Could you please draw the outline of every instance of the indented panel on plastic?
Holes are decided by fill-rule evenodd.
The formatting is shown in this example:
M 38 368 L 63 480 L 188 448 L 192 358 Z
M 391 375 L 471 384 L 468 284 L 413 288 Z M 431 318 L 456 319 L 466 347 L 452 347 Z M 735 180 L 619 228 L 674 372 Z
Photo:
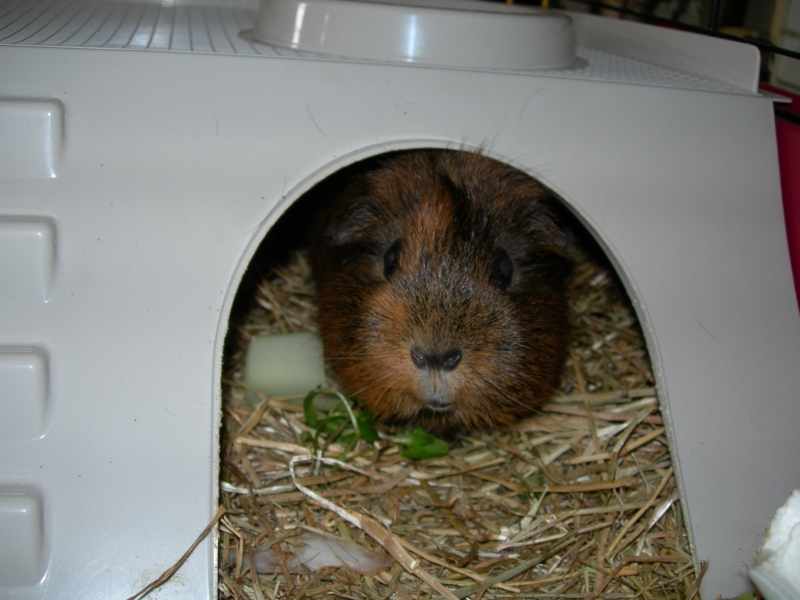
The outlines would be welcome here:
M 0 486 L 0 587 L 18 587 L 36 585 L 43 577 L 46 565 L 44 510 L 41 495 L 35 490 L 20 488 L 5 489 Z
M 5 348 L 0 345 L 0 415 L 0 440 L 15 440 L 34 439 L 44 434 L 45 420 L 48 403 L 49 374 L 47 354 L 39 348 Z
M 0 177 L 19 179 L 52 178 L 56 176 L 63 135 L 63 105 L 57 100 L 24 99 L 0 99 Z
M 6 216 L 0 216 L 0 302 L 13 303 L 40 303 L 48 301 L 55 267 L 56 239 L 56 230 L 54 222 L 47 218 Z

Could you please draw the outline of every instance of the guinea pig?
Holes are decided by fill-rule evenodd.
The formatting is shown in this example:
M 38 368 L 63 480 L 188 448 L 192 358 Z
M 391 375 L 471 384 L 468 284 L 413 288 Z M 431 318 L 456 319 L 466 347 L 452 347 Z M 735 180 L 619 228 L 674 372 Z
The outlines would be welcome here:
M 310 259 L 317 287 L 318 323 L 327 359 L 346 392 L 361 399 L 378 420 L 419 425 L 434 433 L 499 428 L 534 410 L 559 384 L 567 350 L 569 328 L 564 283 L 568 265 L 566 255 L 567 235 L 556 223 L 554 195 L 527 174 L 478 153 L 428 149 L 393 156 L 372 171 L 354 178 L 334 202 L 314 232 Z

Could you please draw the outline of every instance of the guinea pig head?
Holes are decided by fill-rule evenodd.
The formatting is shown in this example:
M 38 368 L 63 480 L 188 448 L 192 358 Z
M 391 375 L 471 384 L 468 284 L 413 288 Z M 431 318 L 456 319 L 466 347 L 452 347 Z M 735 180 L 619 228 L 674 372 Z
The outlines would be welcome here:
M 417 423 L 433 431 L 501 427 L 535 408 L 559 383 L 567 342 L 567 312 L 563 289 L 565 236 L 553 221 L 551 194 L 533 179 L 519 171 L 478 154 L 449 151 L 421 151 L 398 156 L 352 182 L 335 203 L 314 239 L 312 258 L 318 297 L 320 330 L 326 356 L 346 391 L 362 399 L 379 420 Z

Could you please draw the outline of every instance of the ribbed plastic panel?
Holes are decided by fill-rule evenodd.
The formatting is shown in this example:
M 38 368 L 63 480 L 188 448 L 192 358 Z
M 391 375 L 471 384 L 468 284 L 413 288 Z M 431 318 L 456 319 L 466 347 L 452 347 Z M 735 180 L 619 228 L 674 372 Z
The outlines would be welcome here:
M 258 4 L 246 0 L 209 3 L 170 2 L 98 0 L 8 0 L 0 5 L 0 45 L 129 49 L 134 50 L 256 55 L 350 61 L 354 59 L 303 52 L 252 42 L 249 34 L 255 22 Z M 586 47 L 578 47 L 576 53 L 581 63 L 570 69 L 539 71 L 538 75 L 733 93 L 749 93 L 724 82 L 685 73 Z
M 207 5 L 143 2 L 122 2 L 103 0 L 43 0 L 34 3 L 29 0 L 12 0 L 2 6 L 0 18 L 0 44 L 103 48 L 257 55 L 261 54 L 276 55 L 283 54 L 268 46 L 250 43 L 240 36 L 240 31 L 252 29 L 258 5 Z

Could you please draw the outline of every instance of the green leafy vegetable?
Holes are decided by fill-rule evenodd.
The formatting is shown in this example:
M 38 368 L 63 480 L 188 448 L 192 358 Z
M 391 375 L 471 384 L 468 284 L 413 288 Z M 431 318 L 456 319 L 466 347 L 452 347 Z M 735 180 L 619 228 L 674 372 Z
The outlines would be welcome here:
M 317 417 L 316 410 L 313 404 L 313 400 L 320 392 L 320 387 L 315 390 L 310 391 L 304 399 L 303 404 L 304 415 L 306 422 L 311 428 L 318 428 L 319 419 Z
M 414 460 L 419 460 L 433 458 L 447 455 L 449 451 L 448 445 L 445 441 L 430 434 L 421 428 L 417 428 L 412 432 L 410 442 L 401 456 Z
M 343 459 L 358 443 L 360 438 L 371 444 L 382 438 L 407 447 L 402 453 L 403 457 L 413 460 L 420 460 L 444 456 L 449 452 L 448 444 L 443 440 L 434 436 L 419 428 L 403 437 L 396 437 L 379 434 L 372 425 L 373 413 L 366 411 L 355 414 L 348 398 L 336 390 L 319 388 L 308 393 L 303 402 L 303 410 L 306 423 L 315 430 L 315 436 L 305 435 L 301 437 L 306 441 L 312 441 L 316 453 L 320 435 L 326 435 L 329 443 L 338 438 L 345 446 L 345 450 L 340 458 Z M 321 394 L 337 396 L 340 402 L 329 411 L 325 417 L 320 418 L 314 405 L 314 398 Z
M 359 414 L 356 418 L 361 436 L 369 443 L 373 443 L 379 440 L 379 435 L 372 425 L 373 416 L 372 412 L 364 412 Z

